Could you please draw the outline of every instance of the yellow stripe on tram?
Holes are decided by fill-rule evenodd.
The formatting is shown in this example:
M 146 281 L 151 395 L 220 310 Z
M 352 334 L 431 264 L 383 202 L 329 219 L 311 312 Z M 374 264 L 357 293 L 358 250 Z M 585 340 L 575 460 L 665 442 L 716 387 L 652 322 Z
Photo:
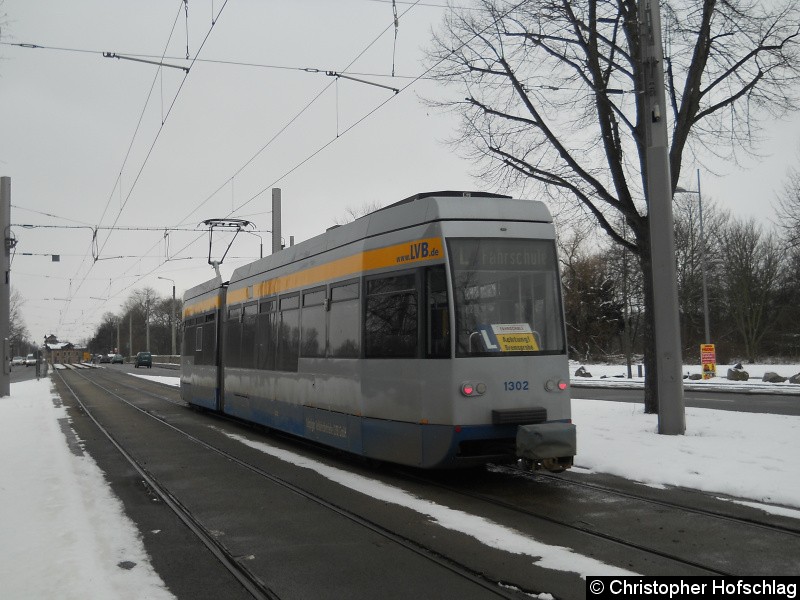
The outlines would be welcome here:
M 440 259 L 444 256 L 441 238 L 428 238 L 363 252 L 290 274 L 278 277 L 228 292 L 227 300 L 228 304 L 234 304 L 254 298 L 258 299 L 296 289 L 308 287 L 331 280 L 383 268 L 417 264 L 421 262 Z
M 219 308 L 221 304 L 219 296 L 215 296 L 215 297 L 200 301 L 196 303 L 184 307 L 183 314 L 184 319 L 193 315 L 209 311 L 210 310 Z

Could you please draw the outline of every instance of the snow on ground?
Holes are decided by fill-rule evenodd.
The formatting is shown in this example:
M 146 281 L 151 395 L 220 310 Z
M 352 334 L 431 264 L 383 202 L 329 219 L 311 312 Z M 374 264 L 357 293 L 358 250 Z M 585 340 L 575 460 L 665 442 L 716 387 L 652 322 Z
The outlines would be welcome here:
M 83 453 L 48 379 L 12 384 L 10 397 L 0 398 L 0 451 L 6 459 L 0 466 L 0 500 L 4 509 L 0 515 L 0 573 L 4 598 L 57 597 L 171 598 L 159 576 L 152 570 L 139 536 L 92 459 Z M 641 405 L 576 399 L 573 403 L 573 417 L 578 429 L 577 473 L 607 472 L 652 486 L 682 486 L 735 497 L 740 503 L 800 519 L 800 417 L 756 414 L 686 408 L 687 431 L 685 436 L 658 436 L 656 416 L 644 414 Z M 419 511 L 443 527 L 455 528 L 490 546 L 538 557 L 539 566 L 595 574 L 620 572 L 572 549 L 548 546 L 495 523 L 420 499 L 401 489 L 358 477 L 289 452 L 279 452 L 264 441 L 252 442 L 240 440 L 300 467 L 312 469 L 359 492 Z M 599 378 L 624 373 L 626 367 L 586 365 L 596 382 L 620 384 L 618 380 Z M 762 367 L 788 376 L 800 372 L 800 365 Z M 176 377 L 138 376 L 177 386 Z M 752 377 L 763 375 L 761 367 L 745 365 Z M 719 378 L 699 385 L 734 386 Z M 580 398 L 580 381 L 574 379 L 573 397 Z M 749 383 L 763 390 L 783 384 Z
M 749 374 L 749 381 L 733 381 L 727 379 L 727 371 L 735 365 L 716 365 L 717 377 L 706 380 L 694 380 L 684 379 L 684 387 L 689 390 L 722 391 L 745 391 L 764 393 L 795 394 L 800 396 L 800 384 L 792 384 L 787 381 L 782 383 L 766 383 L 761 380 L 766 372 L 773 372 L 787 379 L 800 373 L 800 364 L 777 365 L 763 364 L 742 364 L 743 370 Z M 632 379 L 627 379 L 627 366 L 623 364 L 597 364 L 587 365 L 574 361 L 570 361 L 571 383 L 575 389 L 585 385 L 596 385 L 600 383 L 605 387 L 642 388 L 645 378 L 638 376 L 637 364 L 632 364 Z M 684 376 L 702 373 L 700 365 L 684 365 L 683 370 Z M 576 377 L 575 372 L 582 365 L 591 377 Z M 573 397 L 580 397 L 580 391 L 573 391 Z
M 578 431 L 578 453 L 575 461 L 580 470 L 607 473 L 655 486 L 680 486 L 712 493 L 724 494 L 760 503 L 777 504 L 800 509 L 800 422 L 800 417 L 713 410 L 687 407 L 685 436 L 657 435 L 657 415 L 644 413 L 643 405 L 578 399 L 573 401 L 573 419 Z M 788 513 L 800 519 L 800 510 Z M 762 510 L 769 511 L 771 507 L 762 505 Z
M 11 384 L 11 397 L 0 398 L 0 455 L 4 458 L 0 467 L 0 578 L 3 586 L 2 597 L 9 599 L 54 598 L 81 600 L 86 598 L 147 599 L 173 598 L 151 566 L 135 525 L 125 516 L 121 502 L 115 497 L 94 460 L 83 452 L 69 425 L 66 410 L 51 387 L 49 378 Z

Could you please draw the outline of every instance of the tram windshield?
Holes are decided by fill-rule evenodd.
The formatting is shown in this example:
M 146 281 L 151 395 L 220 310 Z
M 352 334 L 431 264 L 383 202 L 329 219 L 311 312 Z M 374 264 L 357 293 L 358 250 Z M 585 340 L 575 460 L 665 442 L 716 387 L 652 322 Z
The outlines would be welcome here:
M 560 298 L 560 289 L 554 241 L 522 239 L 472 239 L 448 239 L 449 253 L 452 267 L 456 324 L 456 356 L 493 356 L 531 354 L 556 354 L 565 352 L 565 341 Z

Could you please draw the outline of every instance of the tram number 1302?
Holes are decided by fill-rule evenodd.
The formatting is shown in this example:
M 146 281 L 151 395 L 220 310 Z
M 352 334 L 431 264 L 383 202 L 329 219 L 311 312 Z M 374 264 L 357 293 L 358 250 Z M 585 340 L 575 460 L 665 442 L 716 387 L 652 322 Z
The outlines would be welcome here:
M 527 391 L 529 388 L 529 381 L 509 381 L 504 381 L 504 387 L 505 391 Z

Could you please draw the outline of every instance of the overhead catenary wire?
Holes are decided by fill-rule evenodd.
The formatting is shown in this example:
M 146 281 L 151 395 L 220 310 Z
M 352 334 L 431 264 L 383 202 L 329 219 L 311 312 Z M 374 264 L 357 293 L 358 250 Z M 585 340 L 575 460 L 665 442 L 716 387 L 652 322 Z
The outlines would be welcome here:
M 328 84 L 319 92 L 258 150 L 221 185 L 182 220 L 178 224 L 183 224 L 193 215 L 208 202 L 235 177 L 238 175 L 279 138 L 284 132 L 316 103 L 330 87 L 332 84 Z M 347 73 L 350 67 L 364 55 L 392 26 L 391 24 L 385 28 L 354 57 L 344 69 L 337 72 L 339 73 Z M 314 72 L 319 72 L 318 69 L 305 69 L 303 71 Z M 242 207 L 240 205 L 239 209 L 233 210 L 225 216 L 230 216 Z M 416 3 L 406 10 L 404 14 L 411 10 Z M 262 190 L 256 197 L 262 195 L 265 190 Z M 252 201 L 255 197 L 252 197 L 245 205 Z M 331 71 L 332 74 L 338 71 Z
M 313 152 L 279 177 L 276 181 L 263 189 L 243 204 L 231 211 L 229 215 L 240 210 L 284 178 L 301 167 L 331 145 L 337 139 L 333 139 L 328 142 Z M 375 107 L 343 132 L 346 133 L 359 125 L 379 110 L 395 96 L 393 96 Z M 248 165 L 269 145 L 277 138 L 279 132 L 236 172 L 234 176 L 242 171 Z M 391 24 L 351 62 L 348 68 L 374 44 L 391 26 Z M 402 90 L 406 89 L 424 77 L 433 67 L 432 65 L 428 70 L 414 78 Z M 306 110 L 310 104 L 297 114 L 281 131 L 283 131 Z M 168 261 L 162 263 L 142 276 L 140 280 L 150 275 Z M 173 256 L 176 256 L 196 241 L 196 238 Z M 117 292 L 121 293 L 137 284 L 138 281 Z M 318 99 L 322 93 L 321 91 L 312 101 Z M 217 189 L 223 189 L 224 184 Z M 208 198 L 215 196 L 216 192 Z
M 95 259 L 86 272 L 83 278 L 73 293 L 77 293 L 81 288 L 86 277 L 92 270 L 93 266 L 104 249 L 110 238 L 113 233 L 113 229 L 117 224 L 146 166 L 164 127 L 164 123 L 171 113 L 184 86 L 189 72 L 185 72 L 182 80 L 165 115 L 162 124 L 159 128 L 131 185 L 130 189 L 115 218 L 111 228 L 103 243 L 98 248 L 94 241 L 92 247 L 93 256 Z M 225 0 L 217 13 L 217 17 L 207 31 L 195 55 L 195 59 L 200 54 L 216 24 L 220 15 L 227 5 L 228 0 Z M 127 161 L 133 144 L 132 140 L 127 153 L 123 167 L 120 171 L 120 178 L 124 169 L 124 165 Z M 113 190 L 99 223 L 100 224 L 108 208 L 113 192 Z M 150 91 L 148 95 L 148 100 L 152 92 L 152 90 L 158 77 L 157 73 Z M 176 16 L 170 36 L 171 39 L 177 20 Z M 141 124 L 142 117 L 141 115 L 137 126 L 136 131 L 137 133 Z M 168 41 L 163 54 L 165 54 L 169 43 L 169 39 Z M 191 68 L 193 62 L 188 66 Z M 181 5 L 183 5 L 183 0 L 181 0 Z M 65 308 L 68 308 L 69 302 Z
M 128 147 L 115 182 L 100 218 L 98 224 L 102 223 L 109 208 L 111 202 L 114 197 L 116 189 L 119 188 L 120 200 L 120 214 L 123 209 L 127 200 L 123 201 L 122 196 L 122 177 L 140 128 L 155 85 L 159 78 L 160 69 L 154 77 Z M 99 254 L 99 249 L 97 244 L 96 231 L 88 251 L 84 256 L 76 271 L 75 275 L 76 279 L 91 252 L 93 259 L 85 273 L 78 287 L 79 290 L 89 273 L 91 272 Z M 180 3 L 179 9 L 173 22 L 171 30 L 163 51 L 161 60 L 163 63 L 163 56 L 166 52 L 175 29 L 178 17 L 180 16 Z M 68 300 L 62 315 L 66 312 L 69 305 Z M 188 73 L 184 73 L 185 78 Z
M 282 174 L 277 177 L 275 181 L 239 206 L 234 208 L 230 214 L 236 211 L 238 211 L 250 204 L 252 201 L 278 182 L 307 163 L 331 145 L 336 139 L 327 142 L 312 152 L 307 156 Z M 368 119 L 386 105 L 395 95 L 382 102 L 369 111 L 344 131 L 342 135 L 350 131 Z M 178 255 L 198 240 L 193 240 L 176 253 L 170 259 L 163 261 L 160 265 L 139 277 L 138 281 L 140 281 L 171 260 L 178 260 L 177 254 Z M 426 76 L 435 65 L 432 66 L 424 72 L 412 78 L 406 76 L 406 79 L 410 79 L 410 83 L 404 87 L 400 88 L 399 93 L 404 91 Z M 259 152 L 258 152 L 240 168 L 237 174 L 251 163 L 258 155 L 265 148 L 272 143 L 279 136 L 280 132 L 266 143 Z M 112 230 L 115 228 L 119 229 L 118 223 L 119 213 L 118 216 L 111 228 Z M 360 56 L 370 48 L 371 44 L 358 55 Z M 290 123 L 294 121 L 294 119 L 299 118 L 303 111 L 300 112 Z M 317 98 L 326 90 L 322 90 L 315 98 Z M 124 288 L 127 289 L 133 287 L 134 283 Z M 220 188 L 224 187 L 227 183 L 227 180 Z M 121 293 L 125 290 L 120 290 L 117 294 Z M 158 230 L 163 230 L 163 227 L 159 227 Z M 419 3 L 415 2 L 412 7 Z M 347 69 L 346 69 L 341 72 L 347 72 Z M 509 10 L 514 10 L 512 6 Z M 327 85 L 325 89 L 329 89 Z M 357 57 L 353 62 L 359 58 Z M 214 193 L 210 196 L 213 197 Z M 197 61 L 197 56 L 195 58 Z
M 185 223 L 187 219 L 204 205 L 230 181 L 250 164 L 269 146 L 295 121 L 330 87 L 330 83 L 325 89 L 320 92 L 276 134 L 263 146 L 241 167 L 224 183 L 202 203 L 198 206 L 185 218 L 179 224 Z M 355 57 L 344 70 L 345 71 L 357 61 L 361 57 L 392 27 L 393 23 L 388 26 L 359 53 Z M 282 176 L 281 179 L 307 162 L 324 150 L 331 143 L 327 143 L 324 147 L 317 150 L 304 160 Z M 196 238 L 173 255 L 176 256 L 197 241 L 200 238 Z M 165 262 L 143 275 L 141 279 L 150 275 L 155 272 L 158 268 L 167 262 Z M 249 204 L 256 196 L 263 194 L 263 189 L 259 194 L 247 201 L 243 206 Z M 234 209 L 225 216 L 230 216 L 242 208 Z M 121 293 L 133 286 L 135 283 L 119 291 Z M 351 130 L 354 126 L 350 126 L 347 131 Z M 370 112 L 370 115 L 374 113 L 376 109 Z M 415 6 L 412 5 L 406 12 Z M 412 80 L 416 82 L 419 78 Z M 362 118 L 359 123 L 364 120 Z
M 394 19 L 394 38 L 392 58 L 392 68 L 391 72 L 393 78 L 395 75 L 396 51 L 398 34 L 399 26 L 399 21 L 397 11 L 397 5 L 395 1 L 396 0 L 392 0 L 392 7 Z
M 18 223 L 12 223 L 11 227 L 20 227 L 30 229 L 38 228 L 47 229 L 84 229 L 88 228 L 92 230 L 109 230 L 133 232 L 149 232 L 153 231 L 166 232 L 180 231 L 187 232 L 197 232 L 199 228 L 195 228 L 168 226 L 116 226 L 112 228 L 112 226 L 71 225 L 38 224 Z M 265 230 L 255 229 L 251 232 L 258 233 L 271 233 L 271 230 Z
M 185 59 L 179 56 L 146 54 L 122 51 L 108 51 L 61 47 L 22 43 L 0 42 L 1 45 L 55 51 L 71 52 L 95 55 L 111 58 L 138 59 L 142 62 L 147 62 L 161 66 L 163 61 L 180 61 Z M 195 63 L 212 64 L 235 67 L 243 67 L 301 72 L 314 75 L 323 74 L 335 70 L 329 67 L 317 67 L 271 64 L 237 60 L 228 60 L 198 57 L 194 61 Z M 414 79 L 414 76 L 402 75 L 369 71 L 352 71 L 348 70 L 343 72 L 349 75 L 356 76 L 382 78 L 397 78 Z M 190 68 L 182 65 L 163 65 L 170 66 L 184 70 Z
M 337 136 L 325 143 L 274 180 L 229 214 L 232 214 L 241 210 L 292 173 L 307 163 L 337 141 L 345 134 L 364 122 L 403 92 L 421 80 L 447 58 L 443 56 L 438 62 L 431 65 L 423 72 L 415 77 L 395 94 L 381 102 L 339 134 L 337 127 Z M 451 54 L 457 52 L 473 39 L 491 27 L 502 18 L 511 13 L 528 0 L 521 0 L 499 14 L 496 19 L 482 30 L 474 33 L 473 37 L 463 41 L 461 45 L 450 50 Z M 345 71 L 373 45 L 391 26 L 391 24 L 349 64 Z M 418 2 L 414 2 L 406 12 L 418 4 Z

